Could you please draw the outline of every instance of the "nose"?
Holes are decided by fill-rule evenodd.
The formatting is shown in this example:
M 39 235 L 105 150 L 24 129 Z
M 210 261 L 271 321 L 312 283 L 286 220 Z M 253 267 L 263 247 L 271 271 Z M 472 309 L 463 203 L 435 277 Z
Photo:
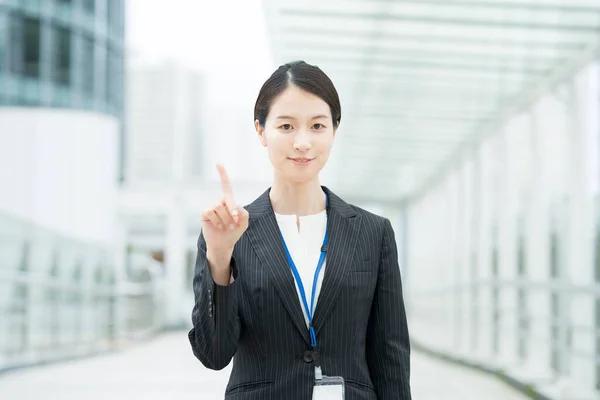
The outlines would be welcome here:
M 300 152 L 306 152 L 311 149 L 312 145 L 311 143 L 309 134 L 303 129 L 299 130 L 295 137 L 294 144 L 294 149 Z

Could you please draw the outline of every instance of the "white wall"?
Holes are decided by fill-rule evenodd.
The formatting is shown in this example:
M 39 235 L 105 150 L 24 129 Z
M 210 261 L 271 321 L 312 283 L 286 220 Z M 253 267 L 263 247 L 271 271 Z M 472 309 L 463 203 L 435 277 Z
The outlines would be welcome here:
M 2 108 L 0 112 L 0 212 L 17 215 L 49 229 L 71 237 L 100 244 L 111 242 L 114 235 L 114 225 L 118 160 L 118 122 L 116 118 L 97 114 L 70 110 L 13 108 Z

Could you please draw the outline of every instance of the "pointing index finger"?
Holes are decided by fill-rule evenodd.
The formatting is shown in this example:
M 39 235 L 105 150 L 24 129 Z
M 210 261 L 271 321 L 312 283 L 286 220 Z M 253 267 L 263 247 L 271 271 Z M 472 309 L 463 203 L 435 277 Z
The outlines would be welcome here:
M 221 179 L 221 184 L 225 202 L 227 207 L 236 223 L 238 222 L 238 212 L 233 195 L 233 192 L 229 178 L 224 168 L 221 164 L 217 164 L 217 168 Z
M 233 197 L 233 193 L 230 180 L 224 168 L 221 164 L 217 164 L 217 168 L 220 176 L 221 181 L 221 185 L 223 193 L 228 196 Z

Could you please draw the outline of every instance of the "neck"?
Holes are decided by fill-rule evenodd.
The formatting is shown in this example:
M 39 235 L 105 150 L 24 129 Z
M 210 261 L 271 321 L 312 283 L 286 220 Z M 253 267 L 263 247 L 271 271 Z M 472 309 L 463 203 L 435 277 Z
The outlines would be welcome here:
M 276 179 L 271 189 L 269 194 L 273 209 L 278 214 L 303 216 L 316 214 L 326 209 L 326 197 L 319 183 L 318 178 L 313 180 L 305 183 L 294 183 L 280 179 Z

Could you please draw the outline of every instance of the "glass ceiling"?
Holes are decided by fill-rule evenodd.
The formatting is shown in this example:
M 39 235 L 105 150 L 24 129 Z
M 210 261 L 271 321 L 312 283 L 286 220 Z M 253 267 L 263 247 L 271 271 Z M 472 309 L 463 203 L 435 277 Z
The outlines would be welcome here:
M 263 0 L 272 48 L 277 65 L 293 60 L 302 59 L 323 69 L 335 83 L 342 100 L 342 122 L 332 158 L 341 193 L 355 200 L 399 201 L 408 199 L 426 189 L 433 180 L 450 167 L 459 155 L 504 120 L 532 102 L 558 82 L 572 75 L 580 68 L 598 57 L 600 30 L 600 0 Z

